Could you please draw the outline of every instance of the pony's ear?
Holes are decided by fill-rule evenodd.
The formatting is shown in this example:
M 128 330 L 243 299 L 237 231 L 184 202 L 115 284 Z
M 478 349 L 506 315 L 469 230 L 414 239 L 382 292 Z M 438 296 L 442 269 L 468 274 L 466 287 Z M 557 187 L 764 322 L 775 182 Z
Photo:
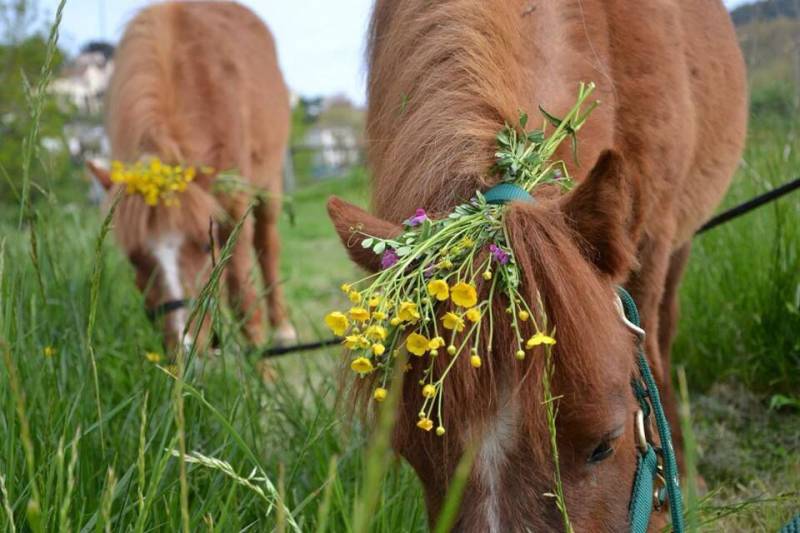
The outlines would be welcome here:
M 394 238 L 402 233 L 402 226 L 380 219 L 358 207 L 332 195 L 327 204 L 328 212 L 335 228 L 351 259 L 361 267 L 371 272 L 377 272 L 380 268 L 380 257 L 371 250 L 363 248 L 361 243 L 367 235 L 385 239 Z
M 622 281 L 636 265 L 636 253 L 640 222 L 641 191 L 638 178 L 628 173 L 622 155 L 610 150 L 602 153 L 586 179 L 561 200 L 561 207 L 567 222 L 575 232 L 586 257 L 601 272 L 618 282 Z
M 86 166 L 88 170 L 92 173 L 100 184 L 105 190 L 109 190 L 112 185 L 111 175 L 109 170 L 100 166 L 91 160 L 86 160 Z

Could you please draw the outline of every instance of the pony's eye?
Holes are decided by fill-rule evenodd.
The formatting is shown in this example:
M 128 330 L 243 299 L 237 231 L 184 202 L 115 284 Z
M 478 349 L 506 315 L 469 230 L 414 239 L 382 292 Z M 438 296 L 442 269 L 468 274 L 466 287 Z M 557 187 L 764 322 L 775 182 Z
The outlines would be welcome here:
M 609 441 L 603 441 L 596 447 L 586 462 L 593 463 L 598 463 L 608 458 L 613 454 L 614 450 Z

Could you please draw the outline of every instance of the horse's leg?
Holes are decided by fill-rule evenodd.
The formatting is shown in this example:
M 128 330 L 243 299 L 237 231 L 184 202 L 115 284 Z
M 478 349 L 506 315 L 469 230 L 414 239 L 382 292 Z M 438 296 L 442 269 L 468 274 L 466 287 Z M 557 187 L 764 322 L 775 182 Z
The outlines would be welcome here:
M 295 330 L 289 321 L 284 299 L 283 291 L 279 278 L 280 242 L 277 222 L 280 211 L 280 198 L 266 198 L 255 207 L 255 225 L 254 246 L 258 256 L 267 295 L 267 311 L 269 320 L 274 332 L 274 343 L 280 345 L 285 345 L 296 341 L 297 337 Z
M 683 444 L 677 400 L 674 396 L 669 378 L 671 365 L 671 348 L 677 329 L 679 314 L 679 304 L 678 291 L 690 253 L 691 245 L 691 240 L 673 252 L 670 258 L 663 294 L 659 311 L 659 319 L 658 342 L 662 368 L 667 378 L 662 390 L 662 401 L 669 420 L 681 468 L 683 468 L 682 454 Z
M 266 337 L 263 321 L 261 303 L 251 277 L 255 265 L 252 255 L 252 246 L 254 230 L 252 217 L 248 217 L 243 224 L 232 252 L 232 256 L 227 269 L 226 281 L 228 285 L 230 302 L 240 319 L 244 320 L 243 328 L 250 341 L 256 345 L 264 344 Z M 226 242 L 232 231 L 232 226 L 226 225 L 221 230 L 222 243 Z M 229 214 L 236 220 L 240 220 L 244 216 L 245 210 L 236 208 Z

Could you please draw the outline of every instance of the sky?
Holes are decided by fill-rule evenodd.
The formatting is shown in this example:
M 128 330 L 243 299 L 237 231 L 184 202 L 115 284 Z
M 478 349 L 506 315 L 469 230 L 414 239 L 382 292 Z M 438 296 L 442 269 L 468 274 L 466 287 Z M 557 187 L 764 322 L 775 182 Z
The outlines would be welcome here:
M 272 30 L 277 43 L 279 59 L 286 80 L 292 90 L 304 96 L 327 96 L 344 94 L 356 103 L 363 104 L 365 97 L 365 36 L 373 0 L 239 0 L 258 14 Z M 116 43 L 124 29 L 125 25 L 140 8 L 149 4 L 150 0 L 67 0 L 61 27 L 61 46 L 73 54 L 89 40 L 102 39 Z M 59 0 L 39 0 L 39 8 L 50 19 L 58 6 Z M 745 0 L 725 0 L 726 5 L 730 7 L 746 2 Z

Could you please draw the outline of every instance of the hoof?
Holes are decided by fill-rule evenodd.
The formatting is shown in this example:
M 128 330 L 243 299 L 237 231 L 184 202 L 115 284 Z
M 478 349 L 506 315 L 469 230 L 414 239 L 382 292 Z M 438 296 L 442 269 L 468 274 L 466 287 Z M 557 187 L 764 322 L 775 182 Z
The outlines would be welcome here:
M 296 344 L 298 340 L 297 334 L 293 326 L 289 322 L 277 326 L 273 338 L 273 346 L 282 347 L 294 344 Z

